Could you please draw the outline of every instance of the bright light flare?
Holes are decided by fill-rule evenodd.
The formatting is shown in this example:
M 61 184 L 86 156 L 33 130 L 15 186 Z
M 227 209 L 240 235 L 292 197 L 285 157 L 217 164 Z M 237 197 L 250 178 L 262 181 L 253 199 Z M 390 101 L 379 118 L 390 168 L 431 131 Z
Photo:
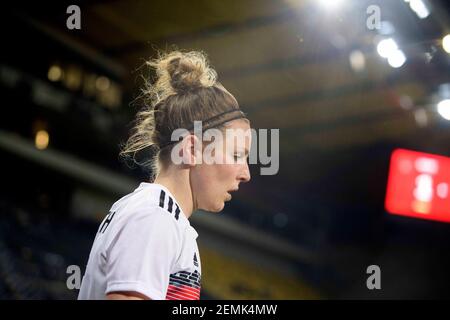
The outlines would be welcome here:
M 398 48 L 398 45 L 395 40 L 391 38 L 387 38 L 380 41 L 377 46 L 377 51 L 380 56 L 387 59 L 390 66 L 394 68 L 399 68 L 405 63 L 407 59 L 403 51 Z
M 40 130 L 36 133 L 35 138 L 35 145 L 37 149 L 42 150 L 46 149 L 48 147 L 49 143 L 49 135 L 47 131 L 45 130 Z
M 448 53 L 450 53 L 450 34 L 447 34 L 442 40 L 442 45 L 444 50 Z
M 437 110 L 440 115 L 445 119 L 450 121 L 450 99 L 446 99 L 441 101 L 437 104 Z
M 391 67 L 396 68 L 400 68 L 406 61 L 406 57 L 402 50 L 400 50 L 398 49 L 390 54 L 388 57 L 388 62 Z
M 408 2 L 411 9 L 412 10 L 413 10 L 420 19 L 424 19 L 428 17 L 430 15 L 430 11 L 429 9 L 424 2 L 425 1 L 419 0 L 405 0 L 405 2 Z
M 388 38 L 380 41 L 377 46 L 377 51 L 380 56 L 384 58 L 388 58 L 391 54 L 397 50 L 398 50 L 398 46 L 394 39 L 390 38 Z
M 344 0 L 319 0 L 319 2 L 321 5 L 323 7 L 327 9 L 335 9 L 341 6 L 344 2 Z
M 55 82 L 61 80 L 63 76 L 63 72 L 61 68 L 60 67 L 56 65 L 52 65 L 49 69 L 47 75 L 49 80 L 53 82 Z

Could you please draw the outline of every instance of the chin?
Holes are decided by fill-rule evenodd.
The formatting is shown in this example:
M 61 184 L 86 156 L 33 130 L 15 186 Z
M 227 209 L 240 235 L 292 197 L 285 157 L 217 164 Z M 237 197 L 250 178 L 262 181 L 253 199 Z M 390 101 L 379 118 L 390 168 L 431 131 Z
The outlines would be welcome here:
M 212 206 L 211 207 L 208 211 L 217 213 L 222 211 L 224 207 L 224 202 L 219 202 L 221 203 L 218 203 Z

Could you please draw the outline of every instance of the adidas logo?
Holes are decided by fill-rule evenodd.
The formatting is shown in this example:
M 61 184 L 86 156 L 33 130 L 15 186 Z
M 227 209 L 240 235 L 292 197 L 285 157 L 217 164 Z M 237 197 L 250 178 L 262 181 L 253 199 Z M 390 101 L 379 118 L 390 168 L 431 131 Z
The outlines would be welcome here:
M 198 267 L 199 265 L 196 253 L 194 253 L 194 257 L 193 260 L 194 266 Z

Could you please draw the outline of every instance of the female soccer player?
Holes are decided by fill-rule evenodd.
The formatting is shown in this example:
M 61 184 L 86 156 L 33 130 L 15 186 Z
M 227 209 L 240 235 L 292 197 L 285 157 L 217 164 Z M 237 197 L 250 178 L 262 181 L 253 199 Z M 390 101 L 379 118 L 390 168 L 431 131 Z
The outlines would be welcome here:
M 225 201 L 231 200 L 231 193 L 238 190 L 240 183 L 250 181 L 250 175 L 247 161 L 251 140 L 249 121 L 241 110 L 235 98 L 217 80 L 217 74 L 208 64 L 206 57 L 201 52 L 186 52 L 174 51 L 147 63 L 156 70 L 157 79 L 154 84 L 147 86 L 144 92 L 149 102 L 145 108 L 138 113 L 135 127 L 121 154 L 135 157 L 137 153 L 148 148 L 155 150 L 153 158 L 148 161 L 154 175 L 150 182 L 142 182 L 137 189 L 115 202 L 98 229 L 89 258 L 78 299 L 200 299 L 201 264 L 196 239 L 198 235 L 188 220 L 194 211 L 200 209 L 210 212 L 221 212 Z M 201 121 L 203 132 L 213 129 L 224 135 L 215 135 L 211 141 L 205 141 L 195 131 L 194 121 Z M 204 161 L 204 152 L 210 146 L 209 153 L 215 161 Z M 178 129 L 184 129 L 180 139 L 173 139 L 172 134 Z M 245 143 L 232 143 L 235 137 Z

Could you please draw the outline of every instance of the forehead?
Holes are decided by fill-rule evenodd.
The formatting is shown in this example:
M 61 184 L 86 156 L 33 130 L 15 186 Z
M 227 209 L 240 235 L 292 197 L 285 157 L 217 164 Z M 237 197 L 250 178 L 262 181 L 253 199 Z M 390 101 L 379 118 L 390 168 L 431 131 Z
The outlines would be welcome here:
M 245 132 L 245 131 L 250 129 L 250 124 L 248 120 L 246 119 L 238 119 L 236 120 L 231 121 L 227 123 L 226 122 L 225 128 L 228 129 L 239 131 L 238 129 L 239 129 Z
M 250 125 L 248 120 L 238 119 L 239 120 L 234 120 L 226 124 L 225 129 L 225 139 L 227 146 L 232 147 L 235 149 L 239 149 L 243 148 L 247 150 L 250 148 L 251 139 L 252 137 Z

